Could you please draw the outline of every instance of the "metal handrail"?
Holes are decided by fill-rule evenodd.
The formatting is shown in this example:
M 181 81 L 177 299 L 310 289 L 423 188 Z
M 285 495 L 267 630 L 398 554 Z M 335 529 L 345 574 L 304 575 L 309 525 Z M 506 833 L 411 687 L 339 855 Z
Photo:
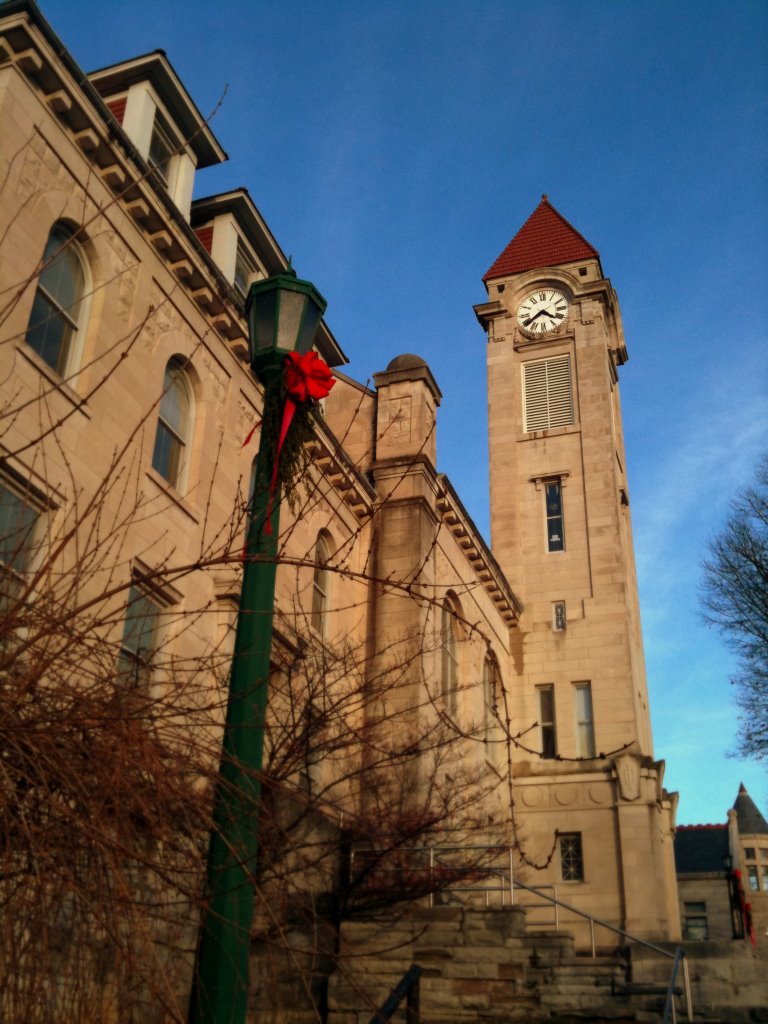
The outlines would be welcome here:
M 406 1015 L 406 1024 L 420 1024 L 419 989 L 419 980 L 424 968 L 416 964 L 412 964 L 371 1019 L 369 1024 L 387 1024 L 398 1007 L 403 998 L 407 996 Z
M 687 1018 L 688 1022 L 693 1021 L 692 1003 L 688 965 L 686 955 L 682 946 L 678 946 L 673 953 L 623 930 L 581 910 L 555 897 L 550 897 L 539 890 L 514 880 L 513 886 L 535 893 L 543 898 L 588 920 L 590 924 L 590 932 L 592 952 L 592 957 L 595 958 L 594 924 L 597 924 L 628 939 L 636 944 L 644 946 L 665 957 L 674 960 L 667 1001 L 671 1008 L 671 1015 L 672 1024 L 676 1024 L 676 1018 L 673 997 L 678 964 L 682 962 L 683 968 L 684 990 Z M 665 1024 L 669 1021 L 665 1011 Z
M 676 1024 L 676 1013 L 674 1001 L 674 993 L 678 966 L 681 961 L 683 965 L 683 974 L 686 1003 L 688 1010 L 688 1020 L 692 1020 L 690 1008 L 692 1004 L 687 960 L 683 948 L 679 946 L 676 951 L 670 983 L 668 988 L 663 1019 L 663 1024 Z

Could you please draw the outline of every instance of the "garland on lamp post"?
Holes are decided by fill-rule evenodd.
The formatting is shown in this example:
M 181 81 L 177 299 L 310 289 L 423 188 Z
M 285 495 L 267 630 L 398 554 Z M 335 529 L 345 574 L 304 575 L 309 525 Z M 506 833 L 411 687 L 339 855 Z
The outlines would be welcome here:
M 305 468 L 304 444 L 313 435 L 311 405 L 328 394 L 335 382 L 327 365 L 313 352 L 308 350 L 326 303 L 309 282 L 299 281 L 289 267 L 288 273 L 251 285 L 246 309 L 249 317 L 252 368 L 265 388 L 264 407 L 253 497 L 250 502 L 243 578 L 221 758 L 208 854 L 206 888 L 188 1016 L 189 1024 L 244 1024 L 247 1011 L 250 940 L 258 839 L 264 735 L 268 696 L 281 490 L 292 496 Z

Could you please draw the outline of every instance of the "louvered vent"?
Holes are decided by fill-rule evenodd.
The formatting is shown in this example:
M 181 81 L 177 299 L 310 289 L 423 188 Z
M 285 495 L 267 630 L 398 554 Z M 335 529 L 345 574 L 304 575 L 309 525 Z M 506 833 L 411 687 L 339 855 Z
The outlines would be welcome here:
M 523 379 L 524 428 L 526 432 L 538 431 L 573 424 L 574 419 L 570 364 L 570 355 L 565 355 L 552 358 L 524 363 L 522 367 Z

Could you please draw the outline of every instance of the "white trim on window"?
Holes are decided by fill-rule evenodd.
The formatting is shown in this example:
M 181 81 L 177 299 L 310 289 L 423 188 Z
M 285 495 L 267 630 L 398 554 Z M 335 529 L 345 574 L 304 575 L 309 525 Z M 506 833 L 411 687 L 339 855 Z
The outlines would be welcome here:
M 181 494 L 185 491 L 188 473 L 190 449 L 194 431 L 195 407 L 193 390 L 181 359 L 173 357 L 166 366 L 163 384 L 163 394 L 159 407 L 152 461 L 152 468 Z
M 558 752 L 555 703 L 555 691 L 554 684 L 544 684 L 536 686 L 541 753 L 542 758 L 548 759 L 555 758 Z
M 596 756 L 592 695 L 591 690 L 591 683 L 587 681 L 574 683 L 574 701 L 576 736 L 576 749 L 578 757 L 592 758 Z
M 62 377 L 70 376 L 80 363 L 92 285 L 89 267 L 81 248 L 74 239 L 75 232 L 64 222 L 56 222 L 50 232 L 42 255 L 42 264 L 25 337 L 26 342 L 45 364 Z

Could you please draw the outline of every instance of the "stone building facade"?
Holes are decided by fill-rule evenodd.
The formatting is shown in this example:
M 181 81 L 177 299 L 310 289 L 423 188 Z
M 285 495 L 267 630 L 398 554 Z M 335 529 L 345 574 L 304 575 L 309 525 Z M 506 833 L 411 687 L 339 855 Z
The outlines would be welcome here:
M 284 516 L 278 577 L 275 696 L 270 737 L 291 736 L 287 664 L 316 664 L 323 683 L 301 715 L 325 716 L 319 743 L 284 781 L 345 829 L 365 818 L 369 846 L 382 838 L 370 830 L 386 790 L 402 822 L 433 808 L 420 797 L 434 788 L 447 809 L 434 830 L 418 831 L 413 844 L 451 851 L 446 871 L 458 872 L 462 846 L 511 848 L 513 875 L 618 928 L 650 939 L 679 939 L 680 923 L 672 846 L 676 797 L 663 790 L 663 763 L 653 759 L 617 380 L 627 356 L 618 301 L 597 251 L 544 199 L 484 277 L 489 299 L 475 309 L 487 336 L 492 537 L 489 547 L 436 462 L 436 423 L 442 394 L 424 358 L 397 354 L 367 388 L 344 375 L 342 347 L 324 321 L 314 343 L 338 381 L 319 416 L 298 510 Z M 0 439 L 5 599 L 35 603 L 75 571 L 71 616 L 99 607 L 94 636 L 112 652 L 108 674 L 169 694 L 171 673 L 184 665 L 195 689 L 185 714 L 220 701 L 237 602 L 242 526 L 263 395 L 248 366 L 244 297 L 251 282 L 285 270 L 288 261 L 245 188 L 192 201 L 194 171 L 227 157 L 162 51 L 84 75 L 31 0 L 13 0 L 0 6 L 0 276 L 4 422 Z M 351 738 L 328 747 L 330 704 L 349 691 L 364 695 L 345 712 Z M 388 781 L 364 782 L 386 748 Z M 586 923 L 562 911 L 581 944 L 588 942 Z M 548 926 L 552 911 L 537 909 L 529 919 Z M 619 941 L 606 931 L 600 946 Z

